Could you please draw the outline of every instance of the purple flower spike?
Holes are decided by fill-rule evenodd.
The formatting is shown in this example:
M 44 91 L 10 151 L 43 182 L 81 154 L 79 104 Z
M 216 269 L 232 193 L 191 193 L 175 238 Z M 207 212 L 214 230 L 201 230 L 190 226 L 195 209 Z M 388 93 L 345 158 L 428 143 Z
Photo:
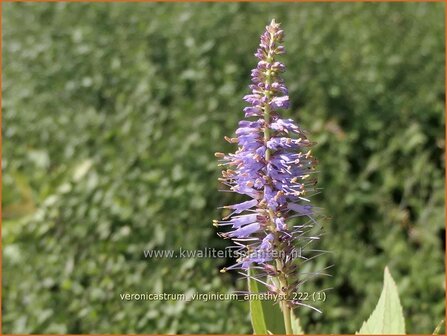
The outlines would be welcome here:
M 307 194 L 314 191 L 316 181 L 313 177 L 316 163 L 309 149 L 311 143 L 298 125 L 292 119 L 282 119 L 277 112 L 289 108 L 289 100 L 288 91 L 280 74 L 286 70 L 284 65 L 275 58 L 285 52 L 282 44 L 284 33 L 273 19 L 261 36 L 260 44 L 255 55 L 259 60 L 256 68 L 251 71 L 252 82 L 250 86 L 251 92 L 243 98 L 249 105 L 243 110 L 247 119 L 240 122 L 236 134 L 236 138 L 225 138 L 229 142 L 238 144 L 237 152 L 229 154 L 216 153 L 225 169 L 220 180 L 232 191 L 250 198 L 242 202 L 224 207 L 233 211 L 222 221 L 214 221 L 214 225 L 228 230 L 219 234 L 223 237 L 233 239 L 237 246 L 246 248 L 245 254 L 233 265 L 227 269 L 238 269 L 248 274 L 247 269 L 253 266 L 258 272 L 255 281 L 263 276 L 277 277 L 270 289 L 286 298 L 286 306 L 293 307 L 301 303 L 293 299 L 293 294 L 305 280 L 303 274 L 298 274 L 299 263 L 308 259 L 298 253 L 312 240 L 317 239 L 315 213 L 315 209 L 306 198 Z M 261 275 L 258 270 L 264 270 Z

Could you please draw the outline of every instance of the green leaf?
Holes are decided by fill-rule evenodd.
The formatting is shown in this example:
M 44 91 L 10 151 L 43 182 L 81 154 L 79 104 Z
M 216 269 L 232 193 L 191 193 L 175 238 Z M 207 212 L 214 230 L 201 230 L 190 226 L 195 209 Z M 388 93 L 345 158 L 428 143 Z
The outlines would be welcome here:
M 263 308 L 261 300 L 257 299 L 250 299 L 250 313 L 254 334 L 259 335 L 265 335 L 268 333 L 265 321 Z M 248 279 L 249 291 L 251 293 L 259 293 L 257 281 L 251 278 Z M 253 276 L 253 270 L 249 269 L 249 275 Z
M 267 330 L 273 334 L 285 334 L 285 329 L 283 315 L 280 308 L 279 304 L 278 304 L 273 301 L 267 300 L 263 300 L 262 305 L 264 313 L 266 326 L 267 326 Z
M 441 329 L 444 324 L 445 320 L 443 318 L 436 327 L 432 334 L 434 335 L 438 335 L 440 333 Z
M 262 304 L 266 326 L 269 334 L 285 334 L 285 330 L 284 319 L 280 306 L 276 301 L 266 300 L 262 300 Z M 300 325 L 299 319 L 292 313 L 292 327 L 294 334 L 304 334 L 304 333 Z M 279 286 L 277 279 L 269 276 L 266 283 L 273 284 L 277 287 Z M 257 284 L 260 291 L 263 292 L 267 292 L 266 286 L 262 284 Z
M 401 306 L 396 285 L 387 267 L 386 266 L 384 273 L 384 283 L 382 292 L 377 305 L 375 309 L 367 321 L 363 323 L 361 330 L 355 334 L 405 334 L 405 323 Z
M 272 300 L 263 300 L 262 303 L 263 308 L 265 317 L 265 321 L 267 326 L 268 331 L 274 334 L 285 334 L 285 329 L 283 315 L 279 304 Z M 269 276 L 266 283 L 273 283 L 277 280 Z M 265 290 L 266 293 L 268 289 L 263 285 L 261 283 L 260 287 L 261 291 Z
M 292 309 L 291 313 L 291 317 L 292 327 L 293 334 L 300 335 L 298 334 L 303 335 L 304 333 L 303 329 L 301 327 L 299 318 L 295 316 L 295 315 Z

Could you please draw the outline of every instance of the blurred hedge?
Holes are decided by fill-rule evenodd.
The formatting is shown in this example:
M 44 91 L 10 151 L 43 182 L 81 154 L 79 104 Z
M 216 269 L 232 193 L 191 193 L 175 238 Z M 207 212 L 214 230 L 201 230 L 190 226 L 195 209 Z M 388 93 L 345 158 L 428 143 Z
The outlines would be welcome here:
M 298 312 L 308 333 L 351 333 L 358 329 L 379 298 L 383 267 L 388 264 L 398 284 L 410 333 L 431 333 L 444 314 L 444 133 L 444 33 L 443 4 L 285 4 L 130 4 L 3 3 L 3 332 L 7 333 L 199 333 L 250 333 L 246 304 L 235 302 L 121 302 L 120 292 L 224 292 L 244 288 L 245 283 L 217 271 L 227 261 L 211 259 L 167 260 L 144 260 L 142 250 L 150 248 L 223 248 L 227 243 L 217 238 L 209 222 L 220 215 L 215 208 L 230 201 L 228 194 L 216 194 L 218 170 L 213 153 L 231 148 L 221 138 L 234 130 L 242 108 L 259 33 L 273 16 L 285 26 L 288 54 L 283 58 L 289 69 L 285 76 L 293 98 L 293 107 L 289 115 L 298 120 L 318 144 L 314 151 L 320 162 L 320 185 L 324 190 L 314 201 L 331 217 L 320 247 L 334 252 L 331 257 L 320 257 L 315 267 L 334 263 L 333 276 L 313 283 L 315 289 L 331 287 L 323 316 L 303 309 Z

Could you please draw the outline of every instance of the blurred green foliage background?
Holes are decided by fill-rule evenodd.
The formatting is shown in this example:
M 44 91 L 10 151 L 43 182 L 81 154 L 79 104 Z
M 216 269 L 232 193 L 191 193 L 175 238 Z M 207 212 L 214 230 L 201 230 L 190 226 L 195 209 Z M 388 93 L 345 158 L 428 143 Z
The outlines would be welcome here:
M 262 3 L 179 4 L 155 3 L 74 4 L 64 3 L 5 3 L 3 7 L 3 323 L 3 333 L 251 333 L 245 302 L 168 302 L 120 301 L 120 292 L 164 292 L 168 293 L 221 292 L 245 289 L 245 282 L 217 271 L 231 260 L 211 259 L 144 259 L 143 249 L 200 249 L 206 247 L 224 248 L 228 243 L 218 238 L 210 220 L 221 216 L 217 207 L 233 202 L 232 195 L 217 192 L 219 171 L 213 153 L 233 149 L 222 137 L 233 133 L 242 114 L 243 104 L 260 32 L 273 17 L 284 25 L 288 53 L 282 58 L 288 67 L 285 77 L 294 104 L 288 115 L 300 122 L 318 144 L 313 151 L 320 162 L 320 186 L 324 191 L 313 200 L 330 217 L 320 247 L 333 253 L 316 260 L 315 268 L 333 264 L 332 276 L 313 282 L 310 289 L 333 287 L 323 305 L 324 315 L 300 308 L 297 312 L 307 333 L 354 333 L 368 316 L 379 298 L 384 267 L 388 264 L 398 285 L 409 333 L 431 333 L 444 315 L 444 31 L 444 4 L 428 3 L 334 4 Z

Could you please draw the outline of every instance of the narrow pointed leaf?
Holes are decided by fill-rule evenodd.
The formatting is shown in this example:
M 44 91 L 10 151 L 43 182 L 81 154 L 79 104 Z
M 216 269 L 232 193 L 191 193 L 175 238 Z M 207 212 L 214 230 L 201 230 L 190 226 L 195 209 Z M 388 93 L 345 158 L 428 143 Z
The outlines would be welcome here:
M 441 331 L 441 329 L 444 324 L 445 320 L 444 319 L 440 321 L 439 324 L 438 324 L 433 332 L 433 335 L 438 335 Z
M 276 301 L 272 300 L 263 300 L 262 303 L 267 329 L 270 333 L 275 334 L 285 334 L 285 329 L 283 317 L 280 306 Z M 278 280 L 269 276 L 266 283 L 278 285 L 276 282 Z M 261 291 L 267 292 L 268 290 L 262 283 L 259 287 Z
M 253 328 L 254 335 L 264 335 L 268 334 L 264 316 L 264 313 L 262 303 L 259 299 L 250 300 L 250 312 L 251 320 Z M 251 278 L 248 278 L 249 290 L 250 293 L 259 293 L 257 281 Z M 249 274 L 253 276 L 253 270 L 249 270 Z

